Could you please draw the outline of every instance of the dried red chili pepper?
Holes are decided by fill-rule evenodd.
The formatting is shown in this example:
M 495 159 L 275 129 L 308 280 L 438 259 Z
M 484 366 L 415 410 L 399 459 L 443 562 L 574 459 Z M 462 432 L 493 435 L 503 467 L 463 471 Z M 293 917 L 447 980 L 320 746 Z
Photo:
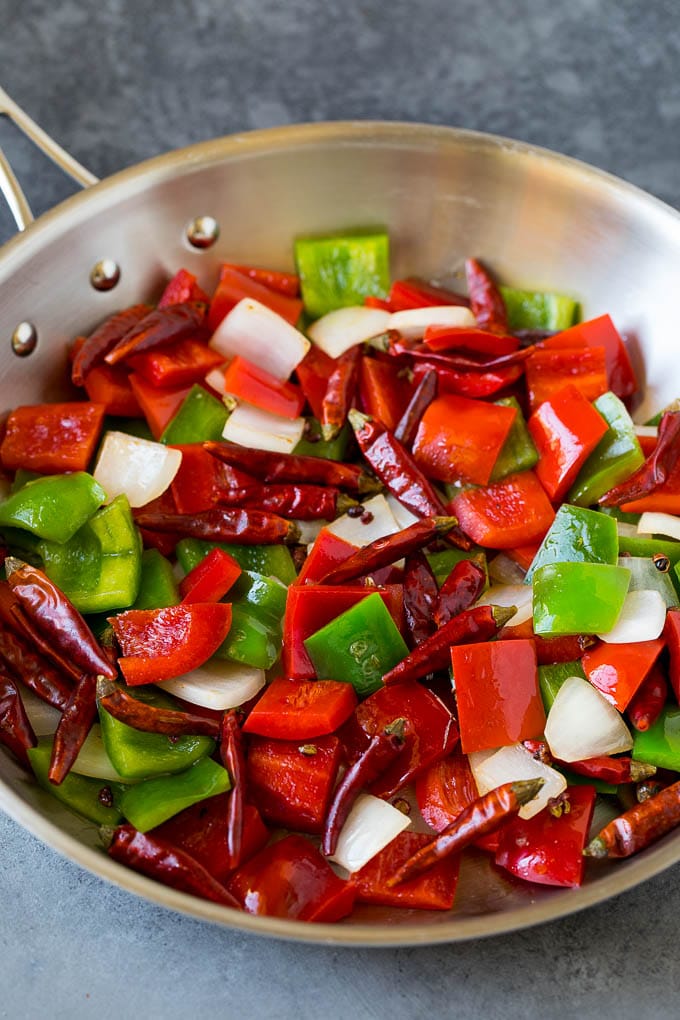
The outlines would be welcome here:
M 539 778 L 503 784 L 472 802 L 452 823 L 402 865 L 388 881 L 388 886 L 393 887 L 415 876 L 449 855 L 460 851 L 479 838 L 495 831 L 517 814 L 522 806 L 534 798 L 544 784 L 544 780 Z
M 204 442 L 202 447 L 219 460 L 231 466 L 242 470 L 267 483 L 303 483 L 340 488 L 353 495 L 361 495 L 378 491 L 381 487 L 379 482 L 359 466 L 317 457 L 269 452 L 228 442 Z
M 633 727 L 639 731 L 646 731 L 654 724 L 659 717 L 666 703 L 668 696 L 668 685 L 663 668 L 657 662 L 645 678 L 626 708 L 626 713 Z
M 246 765 L 242 734 L 237 713 L 233 710 L 224 713 L 220 727 L 220 754 L 222 762 L 230 777 L 231 787 L 227 803 L 226 819 L 227 827 L 226 838 L 231 867 L 237 867 L 240 862 L 243 838 L 246 772 Z
M 64 780 L 75 762 L 79 752 L 91 728 L 97 713 L 96 698 L 97 676 L 90 673 L 84 673 L 77 684 L 63 712 L 54 737 L 48 776 L 51 783 L 58 785 Z
M 25 711 L 23 703 L 17 686 L 13 678 L 0 671 L 0 743 L 4 744 L 27 770 L 32 771 L 27 753 L 28 749 L 34 747 L 37 743 L 35 735 Z
M 329 486 L 284 484 L 262 484 L 256 481 L 243 488 L 221 488 L 216 496 L 220 506 L 258 509 L 299 520 L 324 520 L 331 521 L 351 508 L 358 505 L 357 501 L 338 489 Z
M 421 360 L 442 368 L 471 373 L 478 373 L 482 374 L 522 365 L 534 351 L 530 348 L 525 348 L 506 354 L 490 358 L 483 355 L 478 356 L 466 355 L 458 353 L 436 353 L 423 343 L 405 340 L 401 338 L 390 337 L 389 348 L 389 353 L 398 356 L 405 355 L 416 360 Z
M 680 781 L 667 787 L 652 797 L 626 811 L 603 828 L 600 832 L 584 849 L 584 855 L 599 858 L 616 858 L 627 857 L 643 849 L 680 823 Z
M 274 514 L 250 509 L 226 509 L 214 508 L 193 514 L 179 514 L 155 513 L 142 511 L 135 513 L 135 520 L 139 527 L 162 532 L 214 541 L 232 542 L 251 545 L 284 543 L 295 544 L 299 539 L 300 531 L 296 524 Z
M 5 616 L 5 608 L 0 599 L 0 660 L 11 673 L 18 678 L 40 698 L 47 703 L 61 710 L 65 708 L 72 692 L 72 687 L 68 680 L 13 629 L 15 621 Z
M 434 610 L 439 594 L 436 580 L 424 555 L 420 553 L 413 553 L 406 560 L 403 582 L 404 609 L 408 631 L 407 643 L 413 649 L 432 635 L 434 628 Z
M 106 681 L 99 681 L 98 692 L 99 703 L 111 716 L 133 728 L 145 732 L 158 733 L 170 736 L 193 735 L 203 735 L 217 738 L 220 733 L 220 723 L 218 719 L 188 712 L 162 708 L 144 703 L 132 696 L 122 688 Z
M 82 673 L 97 674 L 112 678 L 117 674 L 82 616 L 68 599 L 41 570 L 9 556 L 5 562 L 8 575 L 8 582 L 24 613 L 47 640 Z
M 470 302 L 465 296 L 449 289 L 431 283 L 418 277 L 411 276 L 393 282 L 390 290 L 389 301 L 390 310 L 395 311 L 432 306 L 449 305 L 469 306 Z
M 49 668 L 63 674 L 62 692 L 56 696 L 63 700 L 63 704 L 54 703 L 56 707 L 63 709 L 72 692 L 72 687 L 65 677 L 78 680 L 82 671 L 54 647 L 24 613 L 6 581 L 0 583 L 0 618 L 9 632 L 14 632 L 26 646 L 49 664 Z M 47 696 L 48 686 L 43 700 L 52 703 Z
M 417 360 L 413 367 L 414 379 L 418 379 L 420 373 L 430 370 L 435 370 L 437 374 L 439 394 L 446 393 L 469 397 L 474 399 L 488 397 L 510 386 L 518 380 L 523 374 L 523 365 L 513 365 L 487 372 L 473 371 L 460 371 L 424 360 Z
M 432 516 L 421 520 L 393 534 L 379 538 L 358 550 L 337 566 L 324 575 L 318 583 L 325 584 L 340 584 L 359 577 L 393 563 L 403 557 L 424 547 L 437 538 L 448 534 L 457 524 L 456 517 Z
M 451 350 L 466 350 L 482 354 L 498 356 L 511 353 L 517 350 L 520 344 L 517 337 L 510 335 L 503 335 L 484 329 L 476 327 L 444 326 L 430 325 L 425 328 L 423 339 L 424 343 L 434 352 L 443 352 Z
M 638 470 L 625 481 L 611 489 L 598 500 L 601 505 L 618 506 L 650 494 L 665 482 L 680 457 L 680 411 L 664 413 L 659 425 L 657 442 L 654 450 Z
M 656 766 L 636 761 L 628 756 L 616 757 L 601 756 L 579 761 L 557 763 L 578 774 L 614 785 L 625 783 L 635 783 L 652 776 L 656 773 Z
M 362 354 L 361 347 L 357 345 L 349 349 L 336 360 L 336 365 L 328 380 L 326 391 L 322 403 L 321 425 L 323 438 L 327 441 L 331 440 L 338 434 L 346 419 L 357 387 L 359 367 Z
M 151 832 L 143 835 L 130 825 L 122 825 L 115 830 L 107 852 L 113 859 L 141 873 L 157 880 L 171 887 L 235 909 L 240 909 L 240 905 L 228 890 L 219 882 L 196 860 L 187 853 Z
M 405 723 L 404 719 L 396 719 L 381 732 L 372 737 L 368 746 L 348 770 L 336 788 L 325 820 L 321 848 L 323 854 L 330 856 L 335 852 L 340 832 L 359 793 L 381 775 L 400 753 L 404 745 L 404 735 Z
M 71 373 L 73 383 L 80 386 L 84 384 L 85 377 L 94 366 L 102 361 L 107 353 L 114 348 L 127 333 L 150 313 L 152 309 L 149 305 L 139 304 L 128 308 L 115 314 L 106 320 L 79 345 L 72 364 Z
M 434 620 L 437 627 L 441 627 L 454 617 L 471 607 L 482 594 L 486 581 L 486 573 L 478 564 L 471 560 L 461 560 L 453 569 L 448 577 L 444 582 L 439 592 L 437 603 L 434 610 Z
M 514 613 L 515 609 L 495 606 L 478 606 L 460 613 L 414 649 L 410 654 L 383 676 L 383 683 L 387 685 L 408 680 L 417 680 L 431 672 L 450 667 L 450 650 L 452 645 L 476 642 L 489 641 Z
M 471 308 L 480 326 L 490 331 L 505 334 L 509 332 L 508 316 L 504 300 L 497 286 L 486 269 L 476 259 L 470 258 L 465 261 L 465 269 Z
M 124 360 L 132 354 L 136 354 L 173 343 L 186 337 L 199 335 L 206 319 L 206 305 L 202 302 L 186 302 L 154 309 L 136 324 L 109 350 L 104 359 L 109 365 L 114 365 Z
M 411 447 L 415 438 L 422 415 L 437 395 L 438 383 L 437 374 L 434 369 L 428 369 L 421 378 L 394 432 L 395 439 L 407 448 Z

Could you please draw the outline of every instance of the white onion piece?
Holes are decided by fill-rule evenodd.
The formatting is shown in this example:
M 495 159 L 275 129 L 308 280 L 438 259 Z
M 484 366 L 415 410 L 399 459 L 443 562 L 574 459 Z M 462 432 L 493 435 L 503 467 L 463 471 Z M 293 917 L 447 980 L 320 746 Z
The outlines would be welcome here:
M 548 714 L 545 730 L 545 738 L 554 757 L 567 762 L 581 760 L 603 755 L 611 755 L 630 750 L 633 745 L 632 737 L 620 714 L 593 685 L 581 677 L 574 676 L 567 678 L 560 688 Z
M 396 533 L 400 528 L 394 516 L 386 499 L 381 493 L 364 502 L 364 511 L 372 514 L 372 520 L 363 524 L 360 517 L 350 517 L 346 513 L 327 526 L 330 531 L 356 546 L 361 547 L 383 537 Z
M 295 520 L 294 523 L 298 526 L 300 534 L 298 541 L 300 545 L 309 545 L 313 544 L 322 528 L 329 523 L 325 520 L 320 519 L 318 520 Z
M 628 522 L 617 521 L 617 532 L 620 537 L 633 537 L 638 535 L 638 530 L 637 525 L 626 523 Z
M 532 599 L 533 595 L 532 585 L 518 584 L 507 584 L 505 585 L 493 585 L 486 591 L 478 601 L 476 605 L 492 605 L 506 607 L 516 607 L 517 612 L 508 622 L 508 626 L 515 626 L 532 619 L 533 613 Z
M 251 699 L 264 687 L 266 678 L 264 670 L 239 663 L 213 659 L 184 675 L 156 684 L 162 689 L 192 704 L 203 707 L 220 711 L 238 707 Z
M 680 539 L 680 517 L 666 513 L 652 512 L 644 512 L 641 517 L 638 523 L 637 530 L 639 534 L 649 534 L 669 536 L 674 539 Z
M 392 493 L 387 493 L 385 497 L 388 505 L 400 529 L 403 529 L 412 525 L 420 519 L 407 508 L 401 504 L 397 498 Z
M 629 593 L 633 591 L 644 589 L 658 591 L 663 599 L 667 608 L 673 608 L 680 605 L 680 600 L 668 572 L 660 571 L 655 565 L 652 557 L 642 557 L 627 556 L 618 558 L 618 565 L 627 568 L 630 573 Z
M 501 584 L 519 585 L 524 583 L 526 572 L 521 566 L 504 553 L 499 553 L 489 562 L 488 567 L 489 577 L 494 581 Z
M 519 810 L 520 817 L 527 819 L 532 817 L 548 805 L 549 800 L 560 795 L 567 787 L 566 779 L 561 773 L 537 760 L 520 744 L 514 744 L 499 749 L 480 760 L 478 756 L 470 755 L 470 763 L 479 793 L 483 795 L 505 783 L 540 778 L 544 779 L 544 784 L 536 796 Z
M 634 432 L 637 437 L 646 437 L 658 438 L 658 426 L 638 425 L 634 425 Z
M 248 403 L 239 401 L 227 420 L 222 433 L 224 439 L 238 444 L 276 453 L 291 453 L 302 437 L 305 425 L 305 419 L 301 417 L 292 419 L 277 415 Z
M 309 350 L 311 345 L 308 339 L 281 316 L 254 299 L 244 297 L 224 318 L 210 340 L 209 345 L 227 357 L 239 354 L 280 380 L 287 380 L 293 371 Z
M 228 362 L 210 370 L 205 377 L 205 383 L 211 387 L 215 392 L 222 396 L 227 392 L 226 389 L 225 374 Z
M 357 798 L 340 832 L 335 853 L 329 859 L 333 861 L 351 873 L 359 870 L 395 838 L 401 832 L 410 826 L 409 818 L 386 801 L 368 794 L 361 794 Z
M 21 698 L 29 721 L 37 737 L 52 735 L 55 731 L 61 718 L 61 712 L 38 697 L 27 687 L 21 685 L 20 692 Z
M 666 616 L 666 601 L 658 590 L 646 589 L 628 591 L 616 624 L 609 632 L 596 635 L 604 642 L 616 644 L 653 640 L 659 637 L 664 628 Z
M 360 306 L 350 306 L 331 311 L 314 322 L 307 330 L 308 335 L 319 348 L 332 358 L 337 358 L 355 345 L 385 332 L 390 320 L 390 313 L 384 310 Z
M 392 313 L 385 328 L 397 330 L 406 339 L 422 339 L 427 326 L 476 327 L 477 323 L 473 313 L 466 306 L 444 305 L 405 310 Z
M 121 493 L 126 495 L 131 507 L 143 506 L 165 493 L 180 467 L 182 452 L 159 443 L 115 431 L 110 431 L 105 434 L 94 471 L 94 477 L 105 490 L 110 501 Z
M 80 750 L 73 766 L 73 771 L 78 774 L 108 781 L 129 783 L 130 779 L 124 779 L 114 767 L 109 758 L 104 745 L 99 724 L 94 724 Z

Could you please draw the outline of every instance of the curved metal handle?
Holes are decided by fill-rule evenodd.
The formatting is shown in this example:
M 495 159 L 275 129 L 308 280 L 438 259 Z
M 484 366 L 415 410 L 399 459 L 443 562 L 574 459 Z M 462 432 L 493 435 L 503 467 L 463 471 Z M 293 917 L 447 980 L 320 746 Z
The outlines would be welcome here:
M 11 99 L 0 86 L 0 115 L 6 115 L 47 156 L 68 175 L 85 188 L 98 182 L 98 178 L 83 166 L 56 142 Z M 8 204 L 19 230 L 23 230 L 34 218 L 25 196 L 6 158 L 0 148 L 0 190 Z

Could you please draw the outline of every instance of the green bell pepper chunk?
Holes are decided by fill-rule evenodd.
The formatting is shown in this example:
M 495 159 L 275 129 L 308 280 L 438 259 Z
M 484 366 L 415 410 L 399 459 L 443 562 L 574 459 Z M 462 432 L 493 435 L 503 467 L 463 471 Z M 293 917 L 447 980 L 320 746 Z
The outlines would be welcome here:
M 333 679 L 351 683 L 360 698 L 365 698 L 382 686 L 382 676 L 395 665 L 408 655 L 408 649 L 380 595 L 376 591 L 337 617 L 304 641 L 305 646 L 319 679 Z
M 44 476 L 36 472 L 30 471 L 26 469 L 19 468 L 16 472 L 9 491 L 13 494 L 19 491 L 25 485 L 29 482 L 36 480 Z
M 269 669 L 280 656 L 282 645 L 281 628 L 272 620 L 264 622 L 241 605 L 232 603 L 232 620 L 229 633 L 222 644 L 215 653 L 216 658 L 228 659 L 261 669 Z
M 244 570 L 228 593 L 227 600 L 243 608 L 243 610 L 265 623 L 275 623 L 280 624 L 286 610 L 287 587 L 276 578 L 271 578 L 256 572 Z
M 104 612 L 131 606 L 137 597 L 140 581 L 142 549 L 139 532 L 134 522 L 127 497 L 121 494 L 108 505 L 98 510 L 78 531 L 70 540 L 62 544 L 42 540 L 36 548 L 42 558 L 45 572 L 82 613 Z
M 534 572 L 549 563 L 582 562 L 616 565 L 619 551 L 618 534 L 616 522 L 613 518 L 589 509 L 563 504 L 558 510 L 553 522 L 535 556 L 525 578 L 527 584 L 531 583 Z
M 146 832 L 183 810 L 210 797 L 227 792 L 232 788 L 228 771 L 209 758 L 205 758 L 179 774 L 148 779 L 134 786 L 128 787 L 118 799 L 120 809 L 129 822 L 140 832 Z
M 549 330 L 564 330 L 578 322 L 580 317 L 579 303 L 572 298 L 562 294 L 551 292 L 536 292 L 501 285 L 500 289 L 506 308 L 510 331 L 526 329 Z
M 340 431 L 331 441 L 323 440 L 320 421 L 313 417 L 308 417 L 305 432 L 302 438 L 295 447 L 293 451 L 294 455 L 318 457 L 338 461 L 345 461 L 348 457 L 353 440 L 353 432 L 348 422 L 345 422 Z
M 565 681 L 572 676 L 586 678 L 580 659 L 568 662 L 544 665 L 538 666 L 539 687 L 546 714 L 550 711 L 559 690 Z
M 140 731 L 114 718 L 100 704 L 99 715 L 104 745 L 109 758 L 117 772 L 127 779 L 143 779 L 164 774 L 181 772 L 199 760 L 213 753 L 216 744 L 212 738 L 204 736 L 181 735 L 175 742 L 165 735 Z M 177 703 L 158 689 L 136 688 L 133 696 L 141 701 L 156 706 L 177 709 Z
M 594 406 L 610 427 L 583 465 L 568 496 L 568 502 L 581 506 L 588 506 L 597 502 L 603 494 L 630 476 L 645 460 L 634 429 L 634 425 L 622 401 L 611 392 L 607 392 L 594 401 Z
M 292 583 L 297 575 L 290 551 L 286 545 L 254 545 L 250 546 L 222 543 L 217 543 L 190 538 L 180 540 L 176 547 L 176 555 L 182 569 L 187 573 L 203 559 L 211 549 L 218 547 L 229 553 L 239 564 L 243 570 L 252 571 L 270 577 L 276 577 L 286 585 Z
M 649 537 L 619 535 L 619 552 L 633 557 L 641 557 L 650 558 L 659 553 L 665 555 L 670 560 L 672 567 L 680 563 L 680 542 L 669 539 L 657 539 Z
M 599 506 L 598 511 L 613 518 L 618 522 L 624 523 L 636 526 L 639 522 L 641 514 L 629 513 L 623 511 L 618 507 Z
M 548 564 L 536 570 L 533 577 L 533 610 L 534 632 L 539 635 L 556 635 L 606 633 L 614 627 L 621 611 L 630 584 L 630 572 L 622 567 L 605 564 L 580 562 L 582 563 L 556 563 Z
M 100 798 L 101 791 L 108 789 L 112 794 L 125 788 L 120 784 L 115 784 L 70 772 L 60 785 L 55 785 L 49 781 L 48 774 L 52 749 L 52 738 L 43 738 L 38 741 L 37 746 L 28 750 L 28 757 L 37 781 L 41 787 L 76 813 L 100 826 L 115 826 L 122 821 L 122 814 L 117 806 L 108 806 Z
M 205 441 L 221 439 L 223 430 L 229 414 L 223 402 L 205 390 L 202 386 L 195 384 L 190 390 L 178 410 L 161 435 L 159 441 L 167 445 L 199 443 Z
M 676 590 L 669 574 L 659 571 L 651 558 L 626 556 L 619 559 L 619 565 L 631 571 L 631 579 L 629 591 L 642 590 L 654 590 L 659 592 L 664 600 L 667 608 L 677 607 L 680 603 Z
M 680 708 L 668 706 L 662 712 L 658 719 L 648 730 L 635 733 L 632 755 L 633 759 L 662 768 L 680 772 Z
M 471 560 L 476 563 L 484 570 L 488 580 L 487 558 L 485 552 L 478 548 L 465 551 L 455 548 L 448 548 L 431 554 L 426 551 L 426 557 L 439 587 L 443 584 L 457 564 L 463 560 Z
M 295 242 L 295 258 L 305 310 L 313 320 L 335 309 L 346 306 L 362 305 L 366 296 L 387 297 L 390 284 L 389 259 L 389 237 L 384 231 L 361 230 L 347 235 L 299 238 Z
M 59 543 L 67 543 L 106 500 L 106 493 L 93 476 L 85 472 L 75 472 L 69 474 L 43 476 L 28 482 L 0 504 L 0 528 L 11 527 L 24 529 L 43 539 Z
M 538 453 L 532 439 L 518 401 L 515 397 L 507 397 L 494 402 L 498 405 L 514 408 L 517 413 L 510 430 L 492 471 L 490 482 L 496 482 L 509 475 L 533 468 L 538 461 Z
M 139 590 L 133 609 L 154 609 L 177 605 L 181 601 L 172 565 L 157 549 L 152 548 L 143 551 L 141 559 L 141 574 Z

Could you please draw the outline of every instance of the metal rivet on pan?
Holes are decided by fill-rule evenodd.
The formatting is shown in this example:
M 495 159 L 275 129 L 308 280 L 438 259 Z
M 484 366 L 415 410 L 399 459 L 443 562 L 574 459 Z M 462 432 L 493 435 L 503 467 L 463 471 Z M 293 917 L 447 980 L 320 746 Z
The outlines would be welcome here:
M 11 344 L 13 351 L 17 356 L 24 357 L 30 355 L 36 347 L 38 339 L 37 331 L 32 323 L 25 321 L 21 321 L 12 333 Z
M 211 247 L 217 240 L 219 236 L 219 223 L 211 216 L 206 215 L 197 217 L 189 223 L 186 229 L 186 236 L 189 243 L 195 248 L 204 249 Z
M 93 287 L 99 291 L 108 291 L 114 288 L 120 280 L 121 271 L 117 263 L 113 259 L 105 258 L 98 261 L 93 267 L 90 274 L 90 281 Z

